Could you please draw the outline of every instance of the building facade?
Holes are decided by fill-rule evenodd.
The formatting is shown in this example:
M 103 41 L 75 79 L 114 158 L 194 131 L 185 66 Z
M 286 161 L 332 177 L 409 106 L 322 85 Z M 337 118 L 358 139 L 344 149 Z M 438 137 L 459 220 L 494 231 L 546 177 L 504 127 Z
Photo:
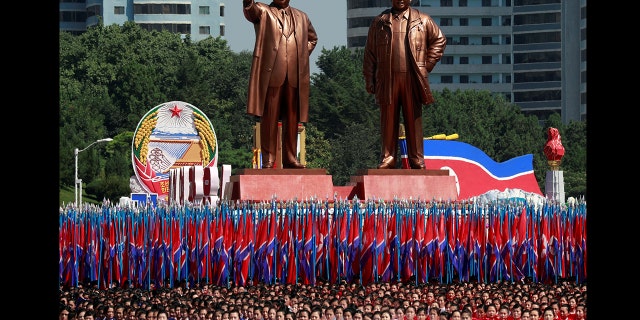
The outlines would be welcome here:
M 430 75 L 430 83 L 433 90 L 441 90 L 445 88 L 452 90 L 485 90 L 505 96 L 508 100 L 517 105 L 527 114 L 535 114 L 541 122 L 554 112 L 561 115 L 563 123 L 586 120 L 586 68 L 586 0 L 563 1 L 559 0 L 414 0 L 411 5 L 430 15 L 440 26 L 448 41 L 444 56 Z M 391 6 L 390 0 L 347 0 L 347 48 L 364 48 L 369 26 L 374 16 Z
M 210 37 L 225 36 L 225 29 L 224 16 L 225 6 L 222 0 L 193 0 L 189 1 L 181 0 L 60 0 L 59 9 L 60 30 L 78 34 L 84 32 L 88 27 L 98 24 L 101 18 L 104 26 L 115 24 L 121 25 L 128 21 L 133 21 L 148 30 L 167 30 L 174 33 L 179 33 L 184 39 L 188 34 L 193 41 L 198 41 Z

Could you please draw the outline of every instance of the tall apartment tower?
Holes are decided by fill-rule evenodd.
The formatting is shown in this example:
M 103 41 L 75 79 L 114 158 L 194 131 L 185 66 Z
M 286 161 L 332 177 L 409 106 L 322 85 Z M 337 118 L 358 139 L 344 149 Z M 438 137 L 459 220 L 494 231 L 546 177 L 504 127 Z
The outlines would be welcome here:
M 430 75 L 430 83 L 433 90 L 461 90 L 476 89 L 504 95 L 508 100 L 517 105 L 527 114 L 535 114 L 541 122 L 554 112 L 561 114 L 563 123 L 586 120 L 586 0 L 412 0 L 412 6 L 430 15 L 439 25 L 447 38 L 447 47 L 441 60 Z M 347 47 L 352 49 L 364 47 L 369 26 L 374 16 L 391 6 L 390 0 L 347 0 Z
M 59 9 L 60 30 L 77 34 L 85 31 L 88 27 L 98 24 L 101 17 L 105 26 L 113 24 L 121 25 L 128 21 L 133 21 L 148 30 L 166 30 L 180 34 L 183 38 L 188 34 L 193 41 L 198 41 L 210 37 L 225 36 L 224 10 L 225 6 L 223 0 L 83 0 L 60 0 Z

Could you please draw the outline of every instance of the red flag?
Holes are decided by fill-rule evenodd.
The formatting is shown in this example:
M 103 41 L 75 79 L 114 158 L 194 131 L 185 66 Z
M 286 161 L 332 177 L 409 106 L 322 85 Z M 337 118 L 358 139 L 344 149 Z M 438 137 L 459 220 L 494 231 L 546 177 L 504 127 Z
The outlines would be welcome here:
M 347 281 L 350 282 L 355 276 L 359 274 L 360 270 L 360 263 L 358 255 L 360 251 L 360 245 L 361 241 L 360 234 L 360 216 L 359 212 L 354 211 L 350 219 L 350 225 L 348 234 L 347 245 Z M 354 204 L 355 206 L 359 204 Z
M 492 220 L 489 225 L 487 241 L 487 249 L 489 274 L 491 283 L 498 280 L 498 261 L 499 257 L 498 240 L 501 237 L 499 233 L 500 228 L 499 223 L 499 218 L 497 214 L 489 217 L 489 219 Z
M 575 248 L 573 239 L 573 229 L 568 216 L 562 220 L 562 225 L 561 229 L 563 233 L 562 239 L 563 241 L 563 248 L 562 252 L 563 258 L 563 276 L 569 276 L 573 275 L 572 269 L 573 262 L 572 256 L 574 256 L 574 250 Z
M 253 216 L 252 211 L 245 213 L 239 220 L 238 225 L 238 229 L 236 241 L 235 259 L 234 262 L 235 266 L 234 271 L 234 275 L 235 283 L 242 286 L 247 284 L 250 262 L 251 248 L 252 250 L 254 232 L 253 227 Z
M 428 276 L 426 273 L 426 263 L 427 261 L 425 253 L 426 249 L 424 246 L 425 236 L 425 218 L 424 213 L 417 211 L 416 214 L 415 235 L 414 244 L 414 262 L 416 265 L 416 277 L 418 277 L 418 281 L 421 283 L 427 282 Z
M 538 254 L 538 268 L 537 272 L 542 282 L 547 282 L 551 280 L 549 273 L 547 270 L 547 265 L 549 262 L 548 256 L 548 252 L 550 233 L 549 224 L 548 226 L 549 214 L 543 214 L 540 228 L 541 228 L 539 241 Z
M 276 249 L 277 273 L 276 277 L 278 278 L 280 283 L 286 283 L 286 279 L 288 264 L 288 257 L 290 242 L 290 219 L 289 215 L 283 216 L 282 226 L 278 229 L 277 236 L 278 241 L 277 242 L 278 245 Z
M 379 281 L 384 271 L 385 252 L 387 247 L 386 238 L 386 233 L 387 229 L 386 222 L 383 212 L 379 212 L 377 215 L 376 228 L 375 248 L 376 260 L 376 281 Z
M 549 248 L 548 252 L 549 259 L 552 263 L 553 269 L 553 276 L 564 277 L 564 270 L 562 256 L 562 245 L 563 243 L 562 238 L 561 221 L 561 216 L 558 212 L 554 210 L 550 220 L 550 227 Z
M 435 276 L 436 262 L 435 256 L 437 251 L 437 245 L 438 241 L 437 237 L 437 233 L 435 225 L 435 215 L 430 215 L 426 217 L 426 229 L 425 236 L 423 240 L 423 250 L 426 252 L 422 253 L 426 260 L 426 266 L 425 275 L 428 282 L 430 276 Z
M 363 285 L 367 285 L 374 282 L 374 275 L 373 270 L 375 251 L 375 239 L 376 233 L 375 224 L 376 222 L 374 214 L 370 214 L 364 218 L 363 227 L 362 252 L 359 263 L 361 268 L 362 274 L 361 280 Z
M 326 271 L 326 261 L 328 246 L 328 227 L 329 220 L 327 214 L 323 214 L 317 216 L 316 239 L 316 276 L 321 276 L 325 279 Z
M 437 275 L 440 277 L 446 276 L 445 261 L 446 248 L 446 244 L 447 238 L 446 239 L 445 218 L 444 213 L 440 210 L 438 217 L 437 241 L 438 245 L 436 251 L 436 255 Z
M 585 238 L 586 229 L 585 227 L 586 221 L 581 213 L 577 213 L 574 225 L 574 230 L 575 252 L 576 252 L 575 259 L 576 267 L 575 265 L 576 272 L 576 276 L 581 280 L 586 279 L 586 236 Z
M 446 253 L 449 257 L 448 261 L 452 266 L 456 272 L 460 271 L 459 269 L 457 255 L 455 254 L 457 235 L 457 220 L 455 213 L 450 213 L 448 217 L 445 222 L 447 235 L 447 252 Z
M 400 267 L 401 277 L 402 281 L 408 281 L 413 274 L 413 218 L 408 215 L 403 215 L 402 220 L 402 228 L 400 236 L 401 239 L 400 244 L 401 263 Z
M 296 215 L 287 217 L 288 238 L 287 258 L 287 262 L 286 283 L 291 284 L 297 284 L 298 270 L 297 272 L 298 265 L 296 257 L 297 247 L 297 232 L 294 230 L 299 230 L 299 226 Z
M 187 225 L 188 227 L 188 247 L 187 251 L 188 257 L 188 268 L 187 279 L 191 278 L 193 280 L 197 280 L 197 262 L 196 258 L 198 247 L 197 245 L 198 231 L 196 218 L 192 216 Z
M 399 243 L 398 235 L 397 230 L 397 213 L 394 211 L 387 215 L 387 221 L 388 219 L 386 235 L 387 233 L 386 243 L 382 265 L 383 266 L 381 274 L 382 274 L 382 281 L 387 282 L 394 280 L 397 274 L 397 254 Z
M 332 283 L 337 283 L 338 277 L 340 275 L 342 278 L 342 274 L 339 274 L 340 265 L 341 265 L 341 255 L 343 254 L 341 246 L 341 239 L 346 239 L 346 229 L 343 224 L 346 224 L 346 217 L 344 214 L 340 216 L 338 210 L 334 211 L 333 222 L 330 227 L 329 256 L 328 255 L 330 272 L 330 277 L 329 281 Z

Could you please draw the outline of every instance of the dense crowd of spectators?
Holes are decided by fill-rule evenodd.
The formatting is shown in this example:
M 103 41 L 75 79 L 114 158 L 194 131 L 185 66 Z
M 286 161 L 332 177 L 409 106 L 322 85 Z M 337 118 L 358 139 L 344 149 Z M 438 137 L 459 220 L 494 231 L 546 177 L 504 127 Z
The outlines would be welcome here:
M 204 283 L 187 286 L 183 284 L 172 288 L 164 287 L 147 290 L 132 287 L 122 288 L 99 289 L 95 286 L 82 286 L 61 288 L 59 297 L 60 311 L 59 319 L 80 320 L 210 320 L 451 320 L 586 320 L 587 284 L 568 280 L 561 280 L 556 283 L 546 284 L 527 282 L 499 282 L 495 283 L 467 282 L 415 284 L 401 283 L 380 283 L 367 285 L 318 283 L 314 285 L 264 284 L 245 286 L 220 287 Z

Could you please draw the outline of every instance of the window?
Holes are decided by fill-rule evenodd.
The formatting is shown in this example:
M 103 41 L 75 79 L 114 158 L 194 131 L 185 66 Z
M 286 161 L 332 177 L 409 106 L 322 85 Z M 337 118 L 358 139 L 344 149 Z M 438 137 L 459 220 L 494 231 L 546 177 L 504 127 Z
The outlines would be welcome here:
M 482 56 L 482 64 L 492 64 L 492 56 Z
M 440 21 L 440 26 L 452 26 L 452 18 L 441 18 Z
M 87 18 L 95 16 L 100 15 L 101 11 L 101 7 L 99 5 L 95 5 L 93 6 L 87 7 L 85 11 L 86 12 L 86 16 Z
M 220 17 L 224 17 L 225 15 L 225 7 L 224 5 L 220 5 Z
M 200 6 L 199 9 L 199 14 L 205 15 L 209 15 L 210 14 L 210 10 L 209 6 Z
M 468 18 L 460 18 L 459 21 L 460 26 L 468 26 L 469 22 Z
M 461 75 L 459 76 L 460 82 L 461 83 L 469 83 L 469 79 L 468 75 Z
M 220 36 L 225 36 L 225 25 L 220 25 Z
M 440 0 L 440 6 L 443 7 L 452 7 L 453 5 L 453 0 Z
M 364 47 L 366 43 L 366 36 L 353 36 L 347 38 L 347 42 L 348 46 L 353 47 Z
M 514 15 L 514 25 L 530 25 L 552 23 L 559 23 L 561 20 L 561 16 L 560 12 L 553 12 L 551 13 L 544 13 L 526 14 L 522 14 Z
M 560 31 L 552 31 L 550 32 L 529 33 L 523 34 L 519 34 L 515 35 L 514 40 L 514 44 L 524 44 L 543 43 L 547 43 L 560 42 L 561 38 Z
M 540 52 L 522 53 L 514 54 L 514 59 L 515 63 L 530 63 L 551 62 L 557 62 L 561 61 L 561 51 L 542 51 Z
M 165 30 L 173 33 L 186 34 L 191 34 L 191 24 L 159 23 L 139 23 L 140 27 L 146 30 L 151 31 L 161 31 Z
M 482 7 L 490 7 L 491 5 L 491 0 L 482 0 Z
M 449 75 L 445 75 L 441 76 L 441 83 L 453 83 L 453 77 Z
M 550 71 L 530 72 L 522 72 L 514 73 L 514 79 L 516 83 L 544 82 L 558 81 L 556 82 L 562 81 L 561 72 L 557 70 Z
M 465 56 L 463 56 L 459 58 L 459 64 L 468 64 L 469 62 L 469 58 Z
M 199 34 L 204 35 L 209 35 L 210 33 L 210 26 L 200 26 L 199 29 Z
M 114 14 L 117 15 L 121 15 L 125 14 L 125 10 L 124 6 L 115 6 L 114 9 Z
M 453 57 L 451 56 L 443 56 L 441 59 L 440 63 L 443 64 L 453 64 Z
M 490 18 L 482 18 L 482 26 L 491 26 L 492 24 L 492 19 Z
M 492 38 L 490 37 L 482 37 L 482 45 L 491 45 L 492 43 Z
M 459 7 L 466 7 L 467 5 L 467 0 L 459 0 Z
M 465 36 L 466 37 L 460 37 L 459 44 L 462 45 L 469 45 L 469 38 Z
M 85 22 L 87 17 L 87 16 L 86 12 L 66 11 L 60 11 L 60 21 L 63 22 Z
M 515 102 L 538 101 L 551 101 L 555 100 L 560 101 L 561 99 L 561 90 L 547 90 L 545 91 L 534 91 L 520 92 L 516 92 L 514 98 Z
M 191 14 L 191 8 L 190 4 L 134 4 L 134 14 Z
M 490 75 L 483 75 L 482 78 L 482 83 L 492 83 L 492 76 Z

